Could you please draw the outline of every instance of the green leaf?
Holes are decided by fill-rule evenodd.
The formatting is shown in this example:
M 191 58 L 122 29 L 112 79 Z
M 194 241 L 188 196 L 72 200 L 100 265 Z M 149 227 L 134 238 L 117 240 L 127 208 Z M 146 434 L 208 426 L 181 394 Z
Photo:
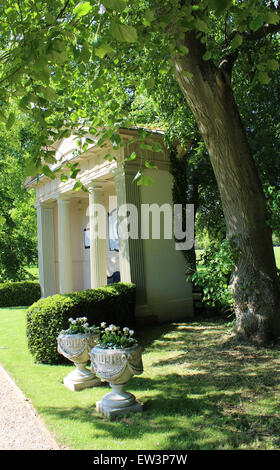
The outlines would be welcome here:
M 73 168 L 70 170 L 70 177 L 71 179 L 75 179 L 80 170 L 81 169 Z
M 74 8 L 73 12 L 76 16 L 76 18 L 79 18 L 84 16 L 88 14 L 92 7 L 90 3 L 91 2 L 83 2 L 81 3 L 80 3 Z
M 24 174 L 25 177 L 31 176 L 32 178 L 37 172 L 37 170 L 36 163 L 32 160 L 31 159 L 27 161 L 25 165 Z
M 263 14 L 259 14 L 256 18 L 252 19 L 249 24 L 250 28 L 254 31 L 256 31 L 262 26 L 265 21 L 265 15 Z
M 242 37 L 238 32 L 234 37 L 232 41 L 231 42 L 231 48 L 234 49 L 238 48 L 242 43 L 243 42 L 243 38 Z
M 112 22 L 111 27 L 111 33 L 114 38 L 122 42 L 128 42 L 130 43 L 137 42 L 138 38 L 136 29 L 132 26 L 125 25 L 121 23 L 116 22 Z
M 135 152 L 133 152 L 129 155 L 131 156 L 126 157 L 126 159 L 124 160 L 129 161 L 134 160 L 137 156 Z
M 16 113 L 12 112 L 9 115 L 9 116 L 6 123 L 6 129 L 9 130 L 11 129 L 15 121 L 15 114 Z
M 145 164 L 146 168 L 153 169 L 157 169 L 158 167 L 153 163 L 147 160 L 146 159 Z
M 232 0 L 208 0 L 208 3 L 209 7 L 214 9 L 216 13 L 217 16 L 221 15 L 224 11 L 225 10 L 231 6 L 232 2 Z
M 73 191 L 77 191 L 83 188 L 83 184 L 79 181 L 77 181 L 73 187 Z
M 199 31 L 206 33 L 208 32 L 208 27 L 207 23 L 199 18 L 196 18 L 195 22 L 194 23 L 195 28 Z
M 56 17 L 49 13 L 46 13 L 45 18 L 46 23 L 48 24 L 52 24 L 56 22 Z
M 81 50 L 79 56 L 79 60 L 85 63 L 89 63 L 88 62 L 91 56 L 91 52 L 89 48 L 85 45 L 84 45 Z
M 267 13 L 266 14 L 265 21 L 269 24 L 273 24 L 275 25 L 279 23 L 280 21 L 280 15 L 278 13 L 274 12 L 269 12 Z
M 61 137 L 65 138 L 69 138 L 71 135 L 71 131 L 69 129 L 65 129 L 67 130 L 64 130 L 61 136 Z
M 38 70 L 37 69 L 35 64 L 34 66 L 35 70 L 34 71 L 32 74 L 33 75 L 40 80 L 45 84 L 48 84 L 50 80 L 51 70 L 49 66 L 47 65 L 44 66 Z
M 114 52 L 116 51 L 108 44 L 103 44 L 95 49 L 94 52 L 98 57 L 102 58 L 107 54 Z
M 154 185 L 154 179 L 148 176 L 144 175 L 142 175 L 140 179 L 137 181 L 137 185 L 139 186 L 142 185 L 146 186 L 150 186 Z
M 47 100 L 50 101 L 56 100 L 58 97 L 57 93 L 56 92 L 53 88 L 49 87 L 40 87 L 40 91 Z
M 55 179 L 55 175 L 54 174 L 47 165 L 44 165 L 42 168 L 42 170 L 43 174 L 51 179 Z
M 60 179 L 62 182 L 66 182 L 68 180 L 68 176 L 64 174 L 63 173 L 60 177 Z
M 123 0 L 103 0 L 102 3 L 105 7 L 113 10 L 121 12 L 122 11 L 126 8 L 126 2 Z
M 67 54 L 66 50 L 62 51 L 63 52 L 58 52 L 54 50 L 50 52 L 49 57 L 50 60 L 55 62 L 56 64 L 60 65 L 66 62 L 68 58 L 68 54 Z
M 212 54 L 211 51 L 209 51 L 209 50 L 205 52 L 202 58 L 202 59 L 206 61 L 211 59 Z
M 257 78 L 259 82 L 263 84 L 267 84 L 269 83 L 271 79 L 267 73 L 263 71 L 261 71 L 257 73 Z
M 4 217 L 0 215 L 0 230 L 2 228 L 6 221 L 5 217 Z
M 144 25 L 145 26 L 150 26 L 151 24 L 154 20 L 155 19 L 154 14 L 150 9 L 146 10 L 143 17 L 142 22 Z
M 150 145 L 144 142 L 143 141 L 140 145 L 140 148 L 144 150 L 148 150 L 153 151 L 152 145 Z
M 279 66 L 279 64 L 277 60 L 273 59 L 269 59 L 266 64 L 268 69 L 274 71 L 278 70 Z
M 163 150 L 161 144 L 157 142 L 155 142 L 152 146 L 152 151 L 155 152 L 161 152 Z
M 147 79 L 144 84 L 145 84 L 145 88 L 148 89 L 152 88 L 155 84 L 155 82 L 154 78 L 150 77 L 152 78 Z
M 159 73 L 162 75 L 166 74 L 167 73 L 168 73 L 170 67 L 168 67 L 170 66 L 166 64 L 164 65 L 159 68 Z
M 52 164 L 56 164 L 57 162 L 56 158 L 51 154 L 49 153 L 51 152 L 47 152 L 44 158 L 46 162 Z
M 182 55 L 188 55 L 189 51 L 188 47 L 185 46 L 181 44 L 179 44 L 178 47 L 178 49 Z
M 194 75 L 190 72 L 186 70 L 182 70 L 181 72 L 183 76 L 185 76 L 187 78 L 192 78 L 193 76 Z

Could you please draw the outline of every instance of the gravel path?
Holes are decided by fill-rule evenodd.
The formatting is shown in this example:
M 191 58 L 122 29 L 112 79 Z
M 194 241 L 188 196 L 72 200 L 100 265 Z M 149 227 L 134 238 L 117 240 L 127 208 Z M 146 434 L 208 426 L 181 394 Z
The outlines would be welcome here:
M 29 402 L 18 388 L 5 370 L 0 366 L 0 450 L 61 450 Z

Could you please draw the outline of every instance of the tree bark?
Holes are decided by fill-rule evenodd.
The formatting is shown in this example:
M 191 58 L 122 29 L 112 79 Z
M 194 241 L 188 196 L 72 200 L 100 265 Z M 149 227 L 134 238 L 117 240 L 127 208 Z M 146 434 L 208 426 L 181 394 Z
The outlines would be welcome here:
M 205 51 L 204 46 L 195 37 L 193 33 L 187 33 L 183 44 L 190 50 L 187 56 L 178 56 L 174 58 L 175 75 L 183 93 L 194 115 L 206 145 L 217 181 L 221 197 L 227 228 L 227 237 L 233 239 L 240 249 L 241 255 L 232 278 L 232 286 L 235 303 L 236 323 L 236 332 L 246 338 L 265 342 L 280 335 L 280 292 L 272 241 L 271 231 L 268 226 L 265 199 L 261 184 L 231 87 L 230 76 L 222 67 L 218 68 L 210 61 L 204 61 L 202 57 Z M 186 75 L 185 71 L 189 72 L 193 76 Z

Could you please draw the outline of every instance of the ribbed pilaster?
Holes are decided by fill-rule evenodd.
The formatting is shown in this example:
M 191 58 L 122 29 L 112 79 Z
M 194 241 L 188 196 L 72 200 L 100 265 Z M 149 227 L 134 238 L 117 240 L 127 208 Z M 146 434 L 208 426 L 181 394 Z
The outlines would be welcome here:
M 53 212 L 53 205 L 43 204 L 37 204 L 37 221 L 38 243 L 39 280 L 41 286 L 42 297 L 47 297 L 56 293 L 55 265 L 54 244 L 54 235 Z
M 70 206 L 70 199 L 62 198 L 63 197 L 57 199 L 58 207 L 58 248 L 59 270 L 59 289 L 61 294 L 67 293 L 73 291 L 73 281 L 72 258 L 71 233 Z
M 97 183 L 92 183 L 89 187 L 89 208 L 90 230 L 90 256 L 91 278 L 91 288 L 98 288 L 107 284 L 106 257 L 106 213 L 104 205 L 104 191 L 102 185 Z
M 125 204 L 132 204 L 137 210 L 138 217 L 129 219 L 130 225 L 130 233 L 134 234 L 138 231 L 138 238 L 133 238 L 129 237 L 127 240 L 119 238 L 119 252 L 121 279 L 124 282 L 132 282 L 136 284 L 137 292 L 137 302 L 144 303 L 146 299 L 145 272 L 144 261 L 143 244 L 140 237 L 141 231 L 140 222 L 141 224 L 140 216 L 141 212 L 140 201 L 140 195 L 139 188 L 133 179 L 135 175 L 134 171 L 129 170 L 122 166 L 120 166 L 115 172 L 115 179 L 118 209 Z M 122 222 L 120 215 L 119 217 L 118 223 Z

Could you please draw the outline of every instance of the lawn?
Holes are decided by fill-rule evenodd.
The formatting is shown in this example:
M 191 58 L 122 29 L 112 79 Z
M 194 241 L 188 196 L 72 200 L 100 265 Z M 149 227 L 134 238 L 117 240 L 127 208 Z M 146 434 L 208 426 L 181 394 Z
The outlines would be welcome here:
M 278 268 L 280 269 L 280 247 L 278 246 L 273 248 L 275 249 L 274 250 L 276 262 Z
M 71 393 L 62 383 L 64 376 L 72 369 L 73 365 L 55 366 L 35 364 L 27 349 L 25 333 L 25 308 L 0 309 L 0 362 L 9 372 L 43 419 L 60 444 L 70 449 L 113 450 L 129 450 L 254 449 L 280 449 L 280 412 L 279 345 L 269 348 L 256 348 L 244 344 L 239 346 L 232 337 L 232 322 L 224 319 L 199 320 L 141 329 L 138 333 L 144 347 L 143 361 L 145 373 L 131 379 L 127 387 L 144 405 L 144 412 L 110 421 L 95 412 L 95 403 L 110 389 L 105 382 L 99 387 Z
M 35 280 L 39 280 L 39 271 L 38 266 L 34 265 L 35 266 L 27 267 L 26 270 L 27 271 L 32 275 L 32 279 Z

